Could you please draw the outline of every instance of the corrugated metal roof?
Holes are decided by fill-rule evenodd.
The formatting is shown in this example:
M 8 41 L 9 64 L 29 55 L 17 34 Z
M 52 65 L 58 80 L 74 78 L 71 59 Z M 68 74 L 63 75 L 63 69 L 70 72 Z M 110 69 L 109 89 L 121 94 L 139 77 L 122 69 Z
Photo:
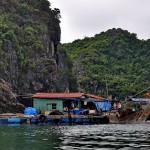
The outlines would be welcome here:
M 83 96 L 85 94 L 83 93 L 37 93 L 32 96 L 34 98 L 79 98 Z
M 105 100 L 107 100 L 105 98 L 97 96 L 97 95 L 90 94 L 78 93 L 37 93 L 33 95 L 32 98 L 80 98 L 84 96 L 96 99 Z

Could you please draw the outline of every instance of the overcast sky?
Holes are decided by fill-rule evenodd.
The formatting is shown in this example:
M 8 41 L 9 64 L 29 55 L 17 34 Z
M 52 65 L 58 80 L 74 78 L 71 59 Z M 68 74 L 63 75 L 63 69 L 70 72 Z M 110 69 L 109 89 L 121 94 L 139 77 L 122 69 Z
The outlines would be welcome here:
M 141 39 L 150 39 L 150 0 L 49 0 L 51 4 L 51 8 L 58 8 L 60 9 L 62 18 L 61 19 L 61 42 L 64 43 L 72 42 L 72 41 L 77 39 L 81 39 L 85 37 L 90 37 L 103 31 L 107 31 L 108 29 L 115 28 L 121 28 L 125 30 L 127 30 L 132 33 L 136 33 L 138 38 Z

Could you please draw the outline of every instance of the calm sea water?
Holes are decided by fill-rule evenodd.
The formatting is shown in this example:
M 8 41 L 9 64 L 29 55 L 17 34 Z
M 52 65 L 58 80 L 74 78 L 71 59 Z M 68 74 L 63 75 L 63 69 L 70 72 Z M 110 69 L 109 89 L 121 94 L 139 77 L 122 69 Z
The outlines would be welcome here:
M 8 126 L 0 126 L 0 150 L 65 150 L 106 150 L 119 149 L 128 150 L 137 149 L 135 150 L 144 149 L 142 150 L 150 149 L 150 123 L 143 124 L 136 124 L 120 125 L 116 124 L 102 125 L 86 125 L 64 126 L 55 126 L 47 125 L 43 126 L 37 125 Z

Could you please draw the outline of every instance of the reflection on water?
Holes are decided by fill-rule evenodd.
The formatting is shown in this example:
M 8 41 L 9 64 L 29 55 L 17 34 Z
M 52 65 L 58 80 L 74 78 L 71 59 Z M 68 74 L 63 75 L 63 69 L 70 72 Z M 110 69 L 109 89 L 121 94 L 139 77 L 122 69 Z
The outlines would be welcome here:
M 78 150 L 76 149 L 83 150 L 104 150 L 121 149 L 125 150 L 138 149 L 144 149 L 142 150 L 150 149 L 150 123 L 143 124 L 139 124 L 117 125 L 113 124 L 107 125 L 87 125 L 65 126 L 52 126 L 48 125 L 44 126 L 31 126 L 27 125 L 23 126 L 0 126 L 0 138 L 1 136 L 0 145 L 0 150 L 57 150 Z

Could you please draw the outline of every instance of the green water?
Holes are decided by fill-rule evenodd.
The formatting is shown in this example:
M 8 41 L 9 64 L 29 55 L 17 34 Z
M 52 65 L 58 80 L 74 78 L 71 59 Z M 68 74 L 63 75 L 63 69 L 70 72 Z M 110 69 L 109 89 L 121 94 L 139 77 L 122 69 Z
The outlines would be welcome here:
M 27 125 L 29 126 L 0 126 L 0 150 L 48 150 L 59 149 L 57 148 L 59 145 L 59 138 L 60 134 L 59 129 L 57 131 L 57 127 L 45 126 L 31 126 Z
M 150 150 L 150 123 L 145 123 L 143 124 L 131 124 L 121 125 L 117 124 L 101 125 L 88 125 L 58 126 L 44 125 L 46 126 L 35 125 L 29 126 L 31 125 L 15 126 L 0 126 L 0 150 L 65 150 L 112 150 L 116 149 L 127 150 L 137 149 L 146 150 Z

